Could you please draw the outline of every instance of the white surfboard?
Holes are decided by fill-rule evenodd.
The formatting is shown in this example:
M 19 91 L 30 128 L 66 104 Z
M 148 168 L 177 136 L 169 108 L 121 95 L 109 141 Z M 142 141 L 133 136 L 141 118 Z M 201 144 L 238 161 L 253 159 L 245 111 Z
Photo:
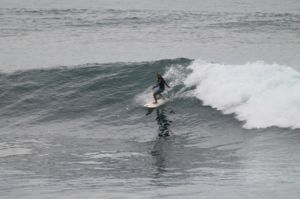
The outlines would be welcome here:
M 146 103 L 144 106 L 144 107 L 149 108 L 157 108 L 163 105 L 169 101 L 169 99 L 165 97 L 166 98 L 162 98 L 158 99 L 156 104 L 152 103 L 154 102 L 154 100 L 150 100 L 152 101 Z

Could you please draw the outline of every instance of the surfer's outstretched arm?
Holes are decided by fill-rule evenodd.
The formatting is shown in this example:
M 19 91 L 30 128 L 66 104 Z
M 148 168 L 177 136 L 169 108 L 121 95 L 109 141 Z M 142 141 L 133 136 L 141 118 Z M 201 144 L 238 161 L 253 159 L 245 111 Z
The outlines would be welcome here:
M 169 89 L 170 87 L 167 83 L 166 81 L 165 84 Z

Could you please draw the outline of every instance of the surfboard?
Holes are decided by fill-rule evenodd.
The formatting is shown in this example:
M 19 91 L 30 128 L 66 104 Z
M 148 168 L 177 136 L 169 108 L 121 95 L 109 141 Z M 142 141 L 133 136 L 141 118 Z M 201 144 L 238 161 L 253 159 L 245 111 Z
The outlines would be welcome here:
M 149 108 L 157 108 L 163 105 L 169 101 L 169 99 L 165 97 L 166 98 L 162 98 L 158 99 L 156 104 L 152 103 L 155 101 L 153 100 L 152 100 L 148 102 L 144 105 L 144 107 Z

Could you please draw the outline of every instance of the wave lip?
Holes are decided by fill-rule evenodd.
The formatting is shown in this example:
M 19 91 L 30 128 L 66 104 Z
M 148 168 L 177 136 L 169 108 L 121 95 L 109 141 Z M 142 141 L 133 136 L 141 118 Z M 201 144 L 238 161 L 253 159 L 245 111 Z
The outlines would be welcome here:
M 188 68 L 192 71 L 184 81 L 185 86 L 190 87 L 195 87 L 192 94 L 203 101 L 204 105 L 209 105 L 221 111 L 226 114 L 234 114 L 238 120 L 245 122 L 244 127 L 249 129 L 254 128 L 265 128 L 274 126 L 284 128 L 300 128 L 300 73 L 293 69 L 287 66 L 276 64 L 269 64 L 262 62 L 247 63 L 243 65 L 229 65 L 213 63 L 209 63 L 201 60 L 195 60 Z

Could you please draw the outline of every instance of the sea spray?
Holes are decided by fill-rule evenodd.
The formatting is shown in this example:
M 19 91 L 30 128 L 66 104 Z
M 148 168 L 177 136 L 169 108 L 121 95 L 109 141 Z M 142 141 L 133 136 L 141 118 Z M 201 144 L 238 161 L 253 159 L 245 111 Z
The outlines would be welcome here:
M 273 126 L 287 128 L 300 128 L 300 73 L 293 69 L 287 66 L 276 64 L 269 64 L 262 62 L 247 63 L 243 65 L 229 65 L 213 63 L 209 63 L 201 60 L 196 60 L 187 69 L 193 70 L 184 81 L 185 87 L 196 87 L 193 91 L 193 96 L 202 100 L 204 105 L 208 105 L 221 111 L 226 114 L 234 114 L 239 121 L 245 121 L 244 128 L 264 128 Z

